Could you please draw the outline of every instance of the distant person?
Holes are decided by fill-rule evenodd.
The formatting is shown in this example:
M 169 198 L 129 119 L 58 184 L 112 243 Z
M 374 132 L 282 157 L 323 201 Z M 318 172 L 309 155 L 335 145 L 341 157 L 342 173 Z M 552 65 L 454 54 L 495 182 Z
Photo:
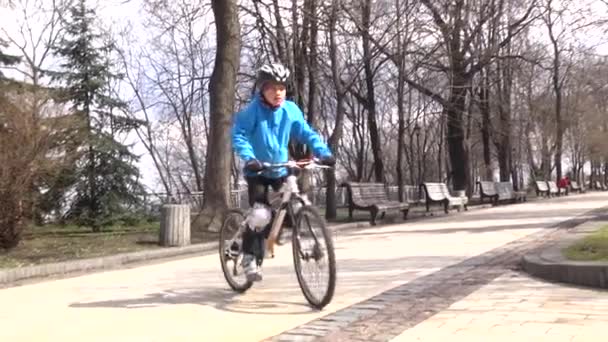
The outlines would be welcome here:
M 571 183 L 569 178 L 570 177 L 567 176 L 563 177 L 559 180 L 557 185 L 560 190 L 560 194 L 562 191 L 561 189 L 564 189 L 565 194 L 568 195 L 569 193 L 569 188 Z

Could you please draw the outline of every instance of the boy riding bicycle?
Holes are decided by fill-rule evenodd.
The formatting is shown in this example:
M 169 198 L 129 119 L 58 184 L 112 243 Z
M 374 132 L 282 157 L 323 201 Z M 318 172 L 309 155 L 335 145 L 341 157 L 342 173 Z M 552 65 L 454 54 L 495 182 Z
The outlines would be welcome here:
M 248 186 L 249 204 L 252 208 L 247 220 L 250 226 L 244 232 L 241 245 L 244 255 L 242 263 L 247 279 L 251 281 L 260 281 L 262 277 L 261 268 L 265 250 L 265 240 L 269 234 L 272 213 L 267 199 L 268 187 L 278 190 L 288 175 L 287 169 L 264 170 L 262 163 L 280 163 L 288 161 L 288 145 L 291 137 L 301 144 L 307 144 L 321 163 L 330 166 L 335 165 L 335 159 L 328 147 L 321 138 L 306 122 L 300 109 L 294 102 L 285 100 L 287 84 L 290 74 L 289 70 L 280 64 L 263 65 L 257 72 L 257 83 L 259 90 L 246 108 L 236 114 L 232 130 L 232 138 L 233 148 L 240 158 L 245 162 L 244 173 Z M 230 247 L 233 251 L 238 249 L 238 245 Z

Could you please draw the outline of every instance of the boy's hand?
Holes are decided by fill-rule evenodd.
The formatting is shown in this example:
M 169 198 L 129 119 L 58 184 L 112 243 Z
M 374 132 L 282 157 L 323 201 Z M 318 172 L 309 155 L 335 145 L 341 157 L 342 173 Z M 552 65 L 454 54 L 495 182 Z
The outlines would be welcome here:
M 334 166 L 336 162 L 335 157 L 331 155 L 327 155 L 329 156 L 326 156 L 319 158 L 320 163 L 327 166 Z
M 258 172 L 262 170 L 263 170 L 263 165 L 256 159 L 252 159 L 248 161 L 247 161 L 244 168 L 249 171 L 254 172 Z

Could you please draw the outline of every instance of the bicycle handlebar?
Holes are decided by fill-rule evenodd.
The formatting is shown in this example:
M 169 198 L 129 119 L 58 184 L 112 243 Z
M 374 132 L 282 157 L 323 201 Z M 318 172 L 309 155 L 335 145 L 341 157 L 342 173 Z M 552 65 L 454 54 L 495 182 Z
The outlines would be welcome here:
M 291 168 L 308 169 L 319 168 L 328 169 L 333 167 L 321 164 L 317 158 L 311 159 L 305 159 L 297 161 L 291 160 L 287 162 L 281 163 L 271 163 L 263 162 L 262 165 L 264 168 L 264 170 L 268 169 L 281 168 L 286 167 Z

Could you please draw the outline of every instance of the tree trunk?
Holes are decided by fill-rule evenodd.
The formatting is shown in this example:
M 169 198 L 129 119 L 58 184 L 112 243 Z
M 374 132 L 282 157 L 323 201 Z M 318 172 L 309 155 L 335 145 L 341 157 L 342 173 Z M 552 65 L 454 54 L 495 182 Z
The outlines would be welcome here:
M 190 245 L 191 241 L 190 216 L 190 206 L 188 205 L 176 204 L 162 205 L 160 224 L 159 243 L 162 246 L 183 246 Z
M 511 99 L 512 77 L 512 72 L 509 61 L 503 62 L 498 60 L 498 75 L 501 75 L 500 80 L 496 83 L 498 84 L 499 98 L 500 102 L 498 107 L 499 111 L 500 128 L 499 135 L 499 147 L 498 151 L 500 174 L 500 181 L 505 182 L 510 181 L 512 165 L 512 155 L 511 132 L 512 128 L 511 123 Z M 508 49 L 506 53 L 510 53 Z M 502 64 L 506 62 L 506 66 Z
M 555 107 L 556 131 L 556 145 L 555 158 L 556 174 L 557 180 L 562 179 L 562 162 L 563 140 L 563 136 L 564 132 L 563 123 L 561 112 L 562 108 L 562 95 L 561 86 L 556 85 L 555 90 L 556 94 Z M 557 80 L 558 76 L 554 76 L 554 82 L 560 82 Z M 557 74 L 557 68 L 555 72 Z
M 210 99 L 210 139 L 208 143 L 204 189 L 203 220 L 202 224 L 207 225 L 209 230 L 215 231 L 219 230 L 224 212 L 229 204 L 231 155 L 231 130 L 236 80 L 239 67 L 240 47 L 240 27 L 238 15 L 237 0 L 212 0 L 212 6 L 215 19 L 217 48 L 214 69 L 212 73 L 209 85 Z
M 405 201 L 404 190 L 403 159 L 404 155 L 405 141 L 405 118 L 403 104 L 403 100 L 404 83 L 401 76 L 401 68 L 399 71 L 399 76 L 397 88 L 398 114 L 398 136 L 397 159 L 396 171 L 397 175 L 398 197 L 401 202 Z
M 404 192 L 404 174 L 403 176 L 404 167 L 403 162 L 405 150 L 405 117 L 403 100 L 404 102 L 404 87 L 405 83 L 404 79 L 405 59 L 402 41 L 400 14 L 398 12 L 397 21 L 397 41 L 399 60 L 396 66 L 398 69 L 397 92 L 398 122 L 398 136 L 397 159 L 396 172 L 397 176 L 398 198 L 400 202 L 404 202 L 406 200 Z M 397 0 L 396 5 L 397 11 L 400 12 L 400 1 Z M 410 106 L 411 104 L 411 89 L 410 91 Z
M 467 92 L 465 79 L 455 76 L 454 83 L 452 87 L 449 102 L 452 105 L 445 110 L 447 117 L 447 127 L 446 138 L 448 145 L 451 170 L 451 178 L 453 181 L 453 190 L 456 191 L 466 190 L 469 171 L 468 170 L 468 155 L 464 143 L 463 117 L 466 107 L 466 94 Z M 453 74 L 457 75 L 460 73 L 456 72 Z
M 334 129 L 329 139 L 328 144 L 331 151 L 335 153 L 342 137 L 345 113 L 344 104 L 345 91 L 343 89 L 339 66 L 337 44 L 335 34 L 335 28 L 340 4 L 340 0 L 332 0 L 331 14 L 329 20 L 329 30 L 330 40 L 329 45 L 333 84 L 336 90 L 336 116 Z M 327 169 L 326 176 L 327 187 L 326 194 L 326 219 L 335 219 L 337 215 L 335 188 L 336 190 L 336 181 L 335 168 Z
M 308 93 L 308 121 L 313 127 L 317 127 L 317 115 L 316 111 L 317 99 L 317 68 L 318 70 L 317 61 L 317 44 L 318 29 L 317 6 L 317 0 L 308 0 L 309 4 L 309 8 L 310 24 L 309 23 L 310 35 L 308 41 L 310 50 L 306 57 L 306 61 L 308 62 L 308 80 L 309 84 Z
M 562 177 L 562 163 L 561 163 L 563 147 L 563 135 L 564 131 L 562 119 L 562 83 L 560 79 L 560 68 L 561 64 L 560 59 L 560 52 L 558 39 L 553 32 L 554 22 L 551 16 L 552 11 L 550 2 L 549 5 L 548 20 L 547 22 L 548 30 L 553 49 L 552 83 L 553 88 L 555 95 L 555 120 L 556 138 L 554 159 L 556 170 L 556 175 L 558 182 Z
M 293 91 L 294 97 L 294 101 L 300 108 L 304 109 L 304 97 L 306 58 L 306 41 L 308 36 L 307 27 L 309 23 L 308 16 L 304 15 L 303 20 L 303 24 L 301 33 L 298 24 L 298 14 L 299 10 L 297 1 L 292 1 L 292 27 L 291 31 L 293 36 L 292 41 L 292 45 L 290 50 L 293 55 L 293 69 L 294 87 Z M 276 10 L 276 19 L 278 23 L 280 20 L 280 13 Z M 304 148 L 300 146 L 299 148 Z
M 491 163 L 491 153 L 490 138 L 491 134 L 490 107 L 488 76 L 486 74 L 482 74 L 482 84 L 478 92 L 480 113 L 482 117 L 482 125 L 481 129 L 482 137 L 483 153 L 485 176 L 484 174 L 485 180 L 491 181 L 493 179 L 493 175 Z
M 384 183 L 384 169 L 382 148 L 380 140 L 380 136 L 377 125 L 376 118 L 375 92 L 373 79 L 374 75 L 372 68 L 372 57 L 369 34 L 371 25 L 371 12 L 372 0 L 364 0 L 362 4 L 362 24 L 366 34 L 363 35 L 364 67 L 367 93 L 366 104 L 368 126 L 372 151 L 374 159 L 374 170 L 376 182 Z
M 199 161 L 196 152 L 196 148 L 194 145 L 191 122 L 192 121 L 188 118 L 187 128 L 187 132 L 188 133 L 184 132 L 184 142 L 186 143 L 189 157 L 191 163 L 195 178 L 196 186 L 196 191 L 202 191 L 204 186 L 203 185 L 203 176 L 201 175 Z
M 275 16 L 276 22 L 276 37 L 277 35 L 276 43 L 279 61 L 283 63 L 287 64 L 288 56 L 287 52 L 285 51 L 287 48 L 287 42 L 285 30 L 283 23 L 278 0 L 273 0 L 273 8 Z

